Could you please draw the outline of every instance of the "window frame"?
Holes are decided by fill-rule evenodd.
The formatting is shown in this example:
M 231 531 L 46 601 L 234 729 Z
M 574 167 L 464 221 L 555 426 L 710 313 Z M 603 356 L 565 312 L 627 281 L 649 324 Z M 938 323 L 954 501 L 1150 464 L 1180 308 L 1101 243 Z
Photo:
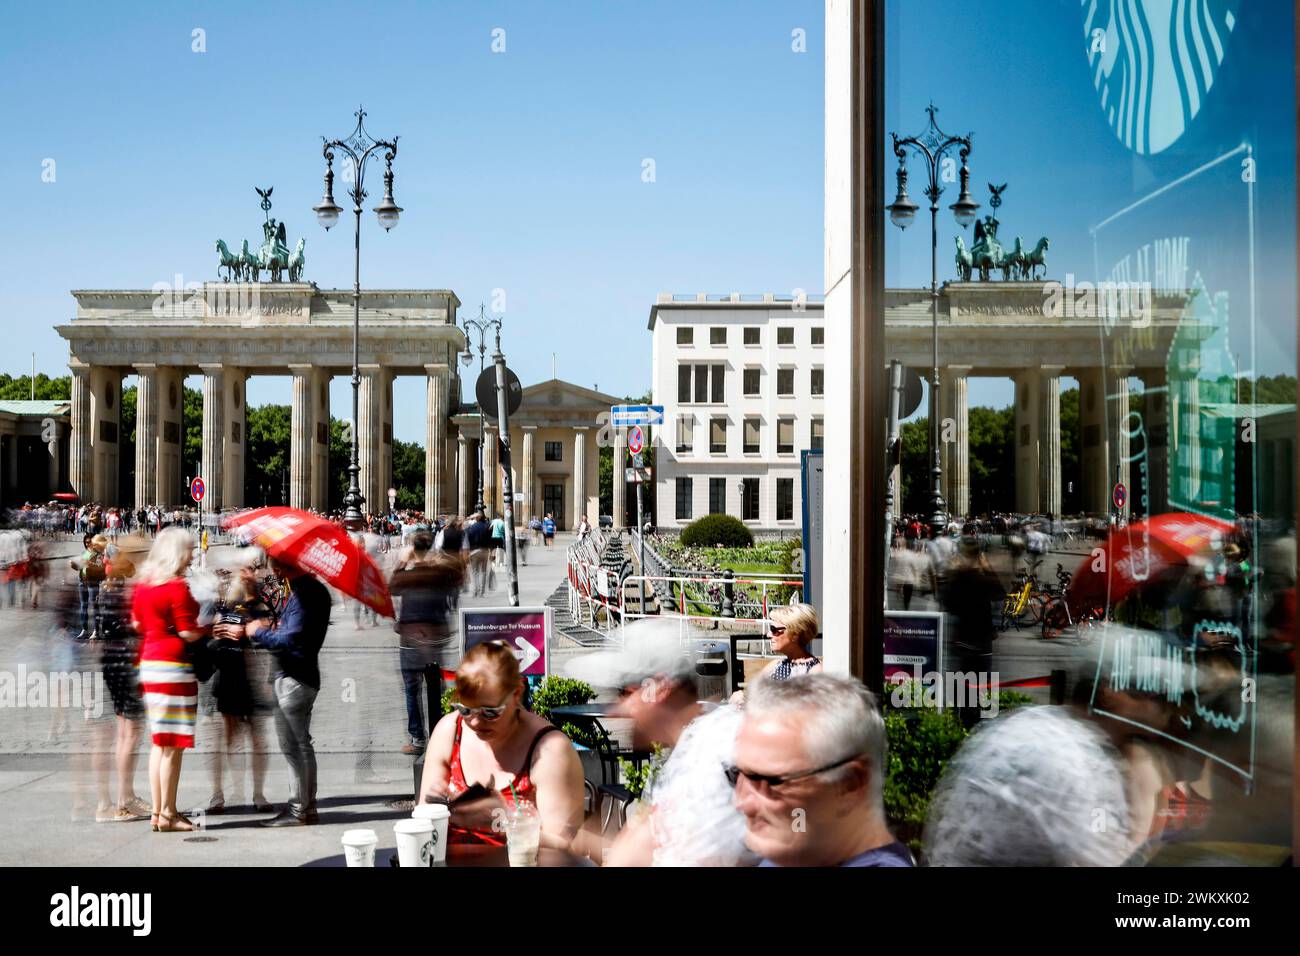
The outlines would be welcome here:
M 762 419 L 758 416 L 747 416 L 742 421 L 742 455 L 760 455 L 762 450 Z M 749 441 L 749 428 L 752 423 L 755 427 L 756 433 L 755 441 L 751 447 Z
M 776 398 L 795 398 L 795 375 L 796 367 L 791 365 L 777 367 L 776 384 Z M 782 375 L 788 375 L 789 385 L 789 391 L 787 392 L 782 390 Z
M 785 416 L 777 419 L 777 454 L 783 456 L 788 455 L 792 456 L 795 454 L 796 436 L 796 421 L 795 417 Z M 789 426 L 790 440 L 787 447 L 781 442 L 781 434 L 783 426 Z

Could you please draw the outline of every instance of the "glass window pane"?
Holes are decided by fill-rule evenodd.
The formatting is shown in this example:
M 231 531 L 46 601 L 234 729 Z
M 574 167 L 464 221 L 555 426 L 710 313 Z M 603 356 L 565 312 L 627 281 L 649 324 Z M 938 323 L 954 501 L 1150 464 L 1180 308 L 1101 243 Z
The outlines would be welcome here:
M 782 368 L 777 370 L 777 390 L 778 396 L 787 397 L 793 396 L 794 392 L 794 368 Z
M 793 492 L 794 480 L 789 478 L 777 478 L 777 513 L 776 517 L 778 521 L 786 521 L 793 520 Z
M 794 345 L 794 328 L 790 326 L 777 327 L 777 345 Z
M 709 514 L 720 514 L 726 512 L 725 489 L 725 478 L 709 478 Z
M 704 403 L 708 402 L 708 372 L 709 366 L 705 365 L 697 365 L 695 367 L 694 401 L 698 403 Z
M 759 419 L 745 419 L 744 424 L 744 446 L 743 451 L 747 454 L 760 452 L 760 445 L 761 425 Z
M 778 423 L 778 436 L 777 438 L 778 446 L 777 450 L 779 454 L 788 454 L 793 453 L 794 447 L 794 421 L 791 419 L 781 419 Z
M 688 364 L 683 364 L 678 366 L 678 388 L 677 401 L 680 403 L 687 403 L 691 401 L 691 378 L 692 366 Z
M 727 340 L 727 328 L 725 327 L 711 327 L 710 332 L 710 345 L 725 345 Z
M 721 403 L 725 402 L 725 366 L 721 365 L 712 365 L 711 392 L 711 401 L 714 403 Z
M 746 368 L 743 372 L 743 377 L 744 395 L 747 397 L 756 397 L 760 395 L 760 383 L 761 369 L 757 368 Z
M 693 344 L 693 335 L 694 329 L 690 326 L 679 326 L 676 330 L 676 342 L 678 346 L 687 345 Z
M 727 418 L 713 418 L 710 424 L 710 454 L 725 454 L 727 439 Z
M 745 327 L 743 341 L 746 346 L 757 345 L 761 345 L 761 329 L 758 327 Z

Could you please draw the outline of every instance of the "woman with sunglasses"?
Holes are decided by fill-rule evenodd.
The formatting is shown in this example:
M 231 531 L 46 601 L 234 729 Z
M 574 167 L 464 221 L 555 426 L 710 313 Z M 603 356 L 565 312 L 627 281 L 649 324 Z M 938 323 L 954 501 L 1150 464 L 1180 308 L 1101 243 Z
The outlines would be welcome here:
M 756 678 L 780 681 L 823 671 L 821 659 L 812 654 L 809 647 L 820 631 L 820 623 L 816 611 L 811 605 L 800 603 L 788 606 L 777 606 L 770 609 L 768 632 L 773 652 L 782 656 L 771 663 Z M 731 703 L 743 703 L 744 691 L 737 691 L 731 698 Z
M 421 802 L 447 802 L 451 810 L 450 842 L 505 845 L 504 816 L 518 801 L 530 801 L 541 815 L 542 845 L 567 849 L 580 828 L 583 817 L 584 779 L 581 764 L 568 737 L 544 719 L 526 710 L 522 703 L 523 683 L 516 657 L 506 645 L 494 642 L 476 645 L 466 653 L 456 674 L 456 695 L 452 712 L 439 721 L 430 740 L 421 785 Z

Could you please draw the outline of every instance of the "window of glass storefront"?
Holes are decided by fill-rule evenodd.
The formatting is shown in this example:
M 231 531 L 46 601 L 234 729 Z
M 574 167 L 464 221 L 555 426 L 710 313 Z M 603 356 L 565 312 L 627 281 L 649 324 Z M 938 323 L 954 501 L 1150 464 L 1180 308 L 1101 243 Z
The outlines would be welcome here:
M 1220 1 L 1189 5 L 1143 0 L 1125 4 L 892 0 L 885 4 L 884 175 L 884 376 L 894 361 L 923 381 L 919 406 L 901 421 L 893 488 L 893 541 L 885 563 L 887 628 L 931 614 L 944 623 L 943 671 L 971 673 L 1048 705 L 1097 738 L 1128 795 L 1113 810 L 1128 812 L 1128 839 L 1106 863 L 1281 861 L 1290 845 L 1294 740 L 1296 339 L 1295 31 L 1290 5 Z M 885 643 L 885 678 L 921 677 Z M 1018 792 L 1026 806 L 1068 799 L 1064 779 L 1055 793 Z M 953 711 L 968 729 L 985 723 L 979 705 Z M 932 220 L 937 251 L 937 298 L 931 296 Z

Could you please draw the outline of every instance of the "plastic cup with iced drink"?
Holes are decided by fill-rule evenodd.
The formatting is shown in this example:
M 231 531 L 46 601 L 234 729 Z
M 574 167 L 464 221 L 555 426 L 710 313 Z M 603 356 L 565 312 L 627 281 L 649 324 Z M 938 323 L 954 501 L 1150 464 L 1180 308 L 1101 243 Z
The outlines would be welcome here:
M 536 867 L 540 841 L 541 819 L 535 806 L 527 800 L 519 800 L 508 814 L 506 822 L 507 848 L 510 867 Z

